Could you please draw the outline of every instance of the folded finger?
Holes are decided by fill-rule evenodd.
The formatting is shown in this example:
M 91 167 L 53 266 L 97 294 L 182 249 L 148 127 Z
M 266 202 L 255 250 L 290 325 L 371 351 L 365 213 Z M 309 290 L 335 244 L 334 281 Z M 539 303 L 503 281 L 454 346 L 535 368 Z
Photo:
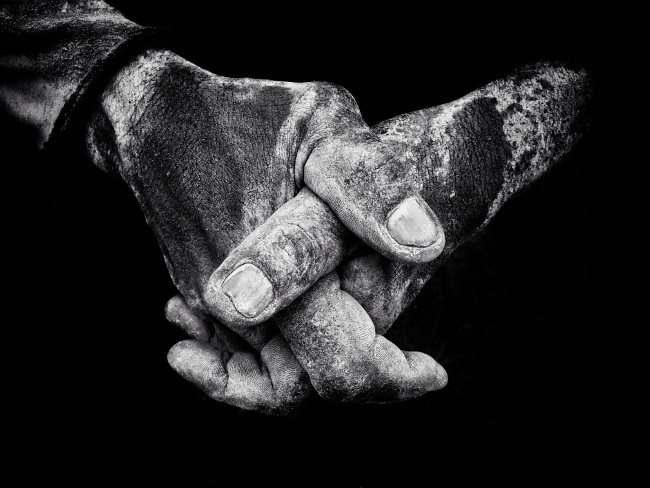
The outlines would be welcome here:
M 173 346 L 168 353 L 168 361 L 172 368 L 185 379 L 199 388 L 212 399 L 247 409 L 278 416 L 286 416 L 295 413 L 312 391 L 307 375 L 298 362 L 281 335 L 277 335 L 263 347 L 260 353 L 239 351 L 230 352 L 208 343 L 195 340 L 182 341 Z
M 447 381 L 447 375 L 444 369 L 428 355 L 418 352 L 403 351 L 382 336 L 376 334 L 374 325 L 361 306 L 348 294 L 340 289 L 340 283 L 335 271 L 320 280 L 297 301 L 276 315 L 275 320 L 299 361 L 309 375 L 312 384 L 321 397 L 332 402 L 388 402 L 409 399 L 443 387 Z

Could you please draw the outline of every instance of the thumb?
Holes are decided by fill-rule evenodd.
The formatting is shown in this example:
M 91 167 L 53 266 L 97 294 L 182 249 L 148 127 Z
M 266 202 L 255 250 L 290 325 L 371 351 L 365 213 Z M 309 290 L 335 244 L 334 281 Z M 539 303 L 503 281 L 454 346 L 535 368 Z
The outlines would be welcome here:
M 229 326 L 251 326 L 263 322 L 291 303 L 321 278 L 336 268 L 360 243 L 325 203 L 308 188 L 303 188 L 296 197 L 286 203 L 236 247 L 212 274 L 208 281 L 204 296 L 211 313 Z M 431 211 L 431 217 L 438 228 L 436 245 L 444 246 L 444 233 L 436 216 Z
M 358 120 L 349 122 L 350 130 L 323 139 L 312 149 L 304 165 L 303 178 L 306 185 L 327 204 L 348 229 L 364 242 L 391 260 L 413 264 L 429 262 L 441 253 L 445 243 L 444 231 L 436 215 L 419 193 L 421 179 L 417 178 L 415 165 L 404 158 L 397 157 L 393 150 L 368 128 L 359 115 Z
M 327 205 L 308 188 L 303 188 L 298 195 L 286 203 L 236 247 L 212 274 L 206 287 L 205 298 L 211 313 L 230 326 L 249 326 L 263 322 L 288 305 L 325 275 L 334 270 L 359 242 L 342 224 Z
M 213 305 L 212 313 L 228 324 L 253 325 L 266 320 L 293 300 L 331 270 L 352 251 L 356 240 L 333 215 L 332 211 L 359 237 L 374 235 L 386 236 L 391 227 L 390 205 L 419 185 L 423 187 L 423 195 L 439 213 L 441 222 L 438 245 L 445 248 L 445 256 L 485 225 L 498 209 L 513 195 L 521 191 L 561 159 L 579 139 L 586 126 L 590 88 L 587 73 L 559 65 L 543 63 L 516 72 L 449 104 L 399 116 L 373 128 L 386 146 L 358 140 L 349 157 L 356 158 L 358 168 L 363 167 L 363 148 L 384 154 L 383 163 L 375 156 L 370 176 L 360 171 L 347 178 L 344 167 L 338 176 L 333 169 L 336 165 L 345 166 L 336 137 L 331 136 L 321 149 L 318 144 L 306 159 L 303 178 L 309 187 L 283 206 L 235 249 L 209 279 L 208 305 Z M 410 301 L 428 278 L 428 273 L 420 273 L 412 266 L 377 260 L 370 262 L 360 267 L 370 272 L 350 273 L 349 261 L 343 271 L 343 287 L 370 310 L 373 302 L 380 313 L 371 312 L 375 324 L 385 328 Z M 403 178 L 390 179 L 391 168 L 401 174 L 410 174 L 409 164 L 415 168 L 411 190 Z M 401 147 L 399 158 L 390 160 L 385 148 L 390 144 Z M 247 303 L 248 314 L 241 314 L 234 303 L 240 298 Z M 228 297 L 221 288 L 228 283 L 232 288 Z M 363 191 L 362 181 L 377 183 Z M 420 203 L 419 195 L 402 201 Z M 382 212 L 388 216 L 382 225 L 380 218 Z M 391 310 L 390 317 L 384 314 L 387 304 Z M 331 163 L 324 159 L 326 153 L 332 155 Z M 437 227 L 439 218 L 431 212 Z M 382 185 L 383 179 L 394 183 Z

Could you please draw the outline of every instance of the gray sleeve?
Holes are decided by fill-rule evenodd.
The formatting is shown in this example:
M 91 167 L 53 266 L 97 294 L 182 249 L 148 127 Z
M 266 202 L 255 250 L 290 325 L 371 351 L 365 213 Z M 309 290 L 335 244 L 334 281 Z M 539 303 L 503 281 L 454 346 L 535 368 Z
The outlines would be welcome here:
M 117 70 L 130 55 L 146 47 L 153 47 L 159 42 L 164 29 L 143 27 L 124 18 L 121 13 L 104 2 L 95 0 L 69 1 L 0 1 L 0 118 L 17 130 L 26 145 L 40 149 L 50 146 L 60 139 L 75 116 L 84 97 L 99 81 Z

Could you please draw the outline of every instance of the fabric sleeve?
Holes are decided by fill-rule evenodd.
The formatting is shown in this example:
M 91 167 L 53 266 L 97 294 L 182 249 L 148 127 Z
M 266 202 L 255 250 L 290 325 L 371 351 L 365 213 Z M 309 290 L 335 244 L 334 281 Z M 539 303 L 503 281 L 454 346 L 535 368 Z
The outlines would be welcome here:
M 0 122 L 12 128 L 11 132 L 17 134 L 23 145 L 39 149 L 51 147 L 61 139 L 77 113 L 84 97 L 105 77 L 118 70 L 128 57 L 146 47 L 156 46 L 166 29 L 143 27 L 124 18 L 121 13 L 104 2 L 95 0 L 75 1 L 56 1 L 3 1 L 0 5 Z

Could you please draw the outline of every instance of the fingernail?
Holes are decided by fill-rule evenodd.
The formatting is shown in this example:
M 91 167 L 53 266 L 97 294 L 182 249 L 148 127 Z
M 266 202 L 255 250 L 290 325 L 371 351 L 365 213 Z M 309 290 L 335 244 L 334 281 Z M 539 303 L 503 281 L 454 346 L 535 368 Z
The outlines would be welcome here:
M 402 202 L 393 212 L 389 217 L 387 227 L 389 232 L 398 244 L 419 247 L 427 247 L 435 242 L 438 234 L 436 226 L 419 203 L 415 197 L 409 197 Z
M 222 290 L 228 297 L 239 312 L 243 315 L 250 318 L 255 317 L 261 313 L 271 302 L 273 298 L 273 286 L 260 269 L 253 265 L 248 263 L 241 266 L 231 273 L 222 284 Z

